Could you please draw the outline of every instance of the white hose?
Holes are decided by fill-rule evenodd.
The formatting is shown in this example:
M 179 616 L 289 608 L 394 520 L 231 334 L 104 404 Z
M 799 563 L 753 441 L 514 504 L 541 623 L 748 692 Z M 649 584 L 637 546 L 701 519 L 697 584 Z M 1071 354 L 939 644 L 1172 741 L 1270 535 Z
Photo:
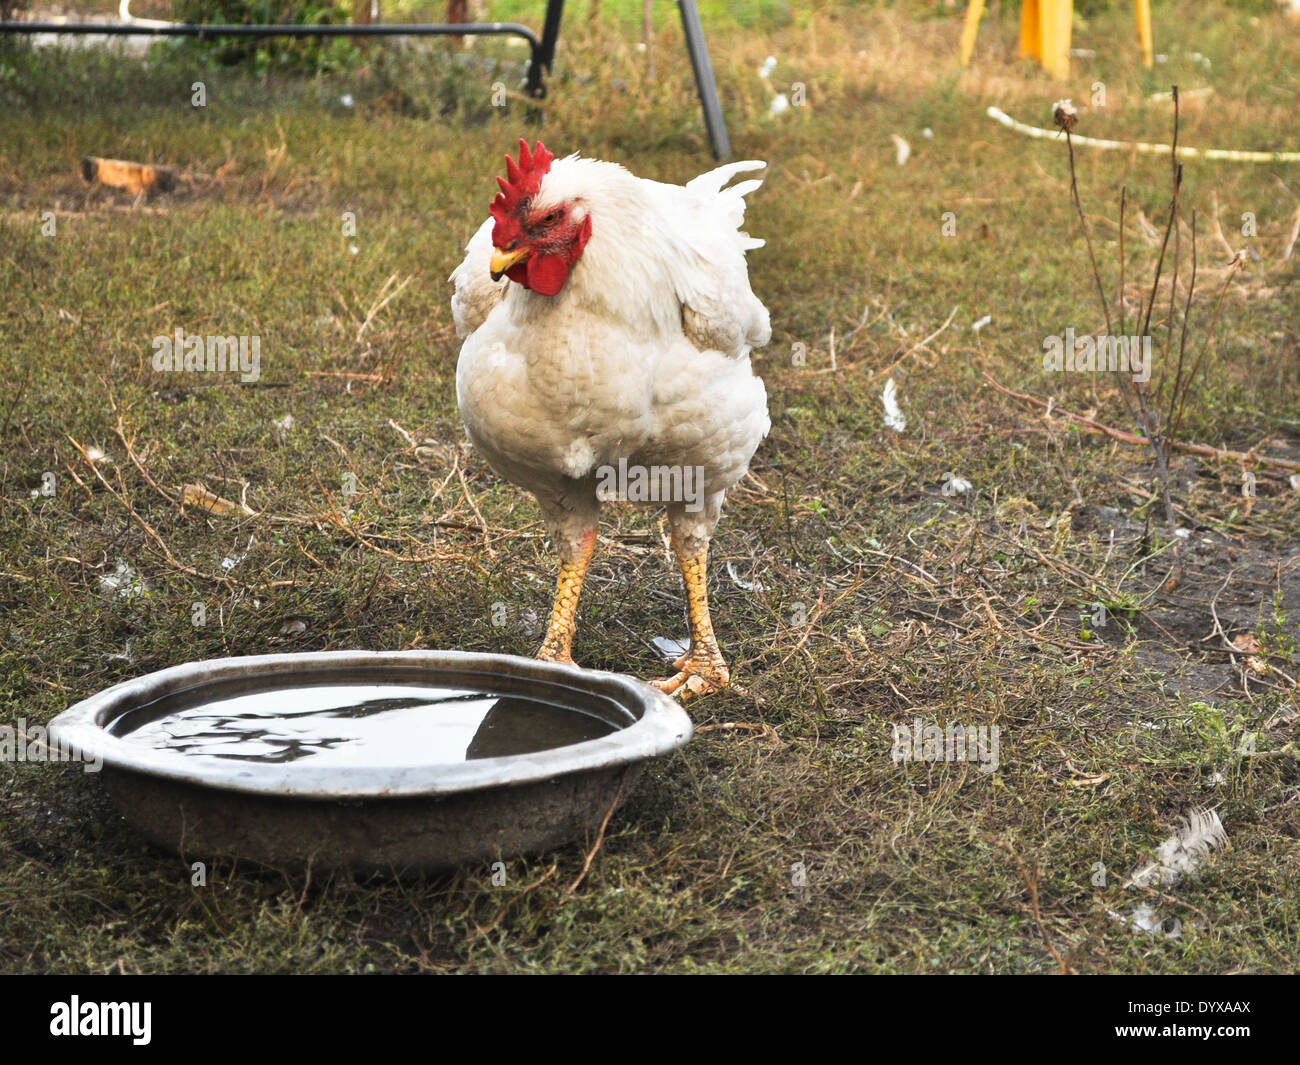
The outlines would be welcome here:
M 1223 149 L 1201 149 L 1180 145 L 1177 149 L 1177 157 L 1250 162 L 1300 162 L 1300 151 L 1280 152 L 1246 151 Z M 1140 153 L 1168 155 L 1172 149 L 1171 145 L 1099 139 L 1071 133 L 1072 142 L 1076 144 L 1105 149 L 1129 149 Z M 1061 131 L 1038 128 L 1017 121 L 995 106 L 989 106 L 986 114 L 1004 126 L 1027 136 L 1039 139 L 1056 139 L 1062 136 Z

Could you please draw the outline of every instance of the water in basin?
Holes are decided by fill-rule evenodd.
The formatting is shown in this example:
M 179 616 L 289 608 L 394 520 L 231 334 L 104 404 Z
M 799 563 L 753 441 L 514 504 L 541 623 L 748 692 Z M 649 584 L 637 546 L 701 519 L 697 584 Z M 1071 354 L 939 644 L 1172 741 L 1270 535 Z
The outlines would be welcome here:
M 313 766 L 347 768 L 425 766 L 536 752 L 572 745 L 612 733 L 619 727 L 592 713 L 531 698 L 455 688 L 405 684 L 359 683 L 286 684 L 249 691 L 206 685 L 177 692 L 127 712 L 111 723 L 108 730 L 130 743 L 174 753 L 189 766 L 196 759 L 257 763 L 284 763 L 308 759 Z

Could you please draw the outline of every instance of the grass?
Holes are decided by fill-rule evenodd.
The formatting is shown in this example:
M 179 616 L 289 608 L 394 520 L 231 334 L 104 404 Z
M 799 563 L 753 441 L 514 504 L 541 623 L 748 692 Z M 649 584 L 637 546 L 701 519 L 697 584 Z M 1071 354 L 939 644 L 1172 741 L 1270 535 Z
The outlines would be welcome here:
M 1300 610 L 1299 497 L 1283 467 L 1256 464 L 1257 495 L 1242 496 L 1242 464 L 1174 453 L 1171 482 L 1186 540 L 1166 540 L 1151 455 L 1004 395 L 985 379 L 1128 431 L 1117 387 L 1104 375 L 1044 373 L 1043 336 L 1098 328 L 1095 289 L 1072 208 L 1065 145 L 1017 138 L 983 116 L 989 103 L 1043 126 L 1055 98 L 1107 92 L 1078 133 L 1162 141 L 1171 113 L 1149 93 L 1212 87 L 1215 95 L 1184 107 L 1182 144 L 1292 150 L 1300 39 L 1279 19 L 1242 10 L 1155 8 L 1161 67 L 1141 69 L 1126 10 L 1096 14 L 1075 41 L 1098 52 L 1060 86 L 1016 59 L 1013 15 L 983 27 L 973 68 L 955 68 L 959 17 L 925 5 L 818 5 L 795 18 L 774 9 L 744 27 L 720 4 L 705 16 L 736 155 L 772 163 L 747 224 L 768 246 L 750 256 L 752 285 L 773 312 L 774 340 L 754 361 L 769 390 L 773 427 L 716 537 L 710 586 L 720 638 L 746 694 L 715 696 L 691 708 L 698 726 L 724 724 L 650 770 L 570 898 L 586 846 L 508 863 L 504 888 L 483 868 L 417 881 L 265 871 L 213 858 L 199 887 L 186 860 L 147 849 L 122 823 L 96 781 L 77 767 L 0 763 L 0 967 L 7 971 L 472 971 L 1275 972 L 1293 969 L 1300 889 L 1295 638 Z M 160 48 L 148 65 L 87 53 L 0 53 L 0 694 L 4 722 L 38 724 L 118 680 L 192 659 L 293 649 L 447 647 L 531 654 L 548 606 L 554 566 L 532 499 L 494 477 L 464 443 L 453 392 L 457 350 L 445 281 L 492 196 L 502 153 L 523 133 L 679 183 L 709 165 L 679 30 L 667 19 L 656 34 L 657 81 L 645 79 L 636 21 L 610 3 L 598 25 L 570 12 L 543 128 L 489 104 L 494 81 L 517 85 L 519 53 L 495 43 L 456 60 L 407 58 L 317 79 L 255 78 Z M 1193 390 L 1181 438 L 1285 460 L 1300 457 L 1297 256 L 1282 260 L 1300 190 L 1296 167 L 1188 162 L 1183 206 L 1198 208 L 1203 271 L 1224 266 L 1213 225 L 1260 257 L 1229 283 L 1206 372 Z M 575 656 L 585 665 L 655 677 L 664 671 L 649 639 L 682 634 L 681 593 L 656 514 L 612 508 L 583 600 Z M 1078 149 L 1079 180 L 1106 285 L 1118 285 L 1118 187 L 1127 185 L 1126 276 L 1147 279 L 1156 254 L 1138 215 L 1160 225 L 1168 194 L 1168 159 Z M 1231 839 L 1196 880 L 1157 890 L 1122 886 L 1191 806 L 1215 806 Z M 187 333 L 258 333 L 263 359 L 258 382 L 153 372 L 151 337 Z M 922 723 L 999 726 L 1001 767 L 892 761 L 893 728 Z M 86 153 L 175 165 L 187 177 L 177 192 L 141 203 L 82 184 L 77 162 Z M 1127 932 L 1110 916 L 1145 900 L 1182 925 L 1181 939 Z M 177 501 L 193 483 L 257 510 L 259 517 L 209 515 Z M 774 118 L 756 70 L 776 55 L 771 92 L 804 85 L 808 105 Z M 879 396 L 887 375 L 897 382 L 908 428 L 884 430 Z M 138 575 L 137 596 L 102 589 L 121 562 Z M 944 495 L 945 472 L 973 482 L 968 495 Z M 912 145 L 907 165 L 895 164 L 893 133 Z M 190 107 L 193 81 L 205 81 L 208 107 Z M 1242 212 L 1256 215 L 1258 236 L 1240 236 Z

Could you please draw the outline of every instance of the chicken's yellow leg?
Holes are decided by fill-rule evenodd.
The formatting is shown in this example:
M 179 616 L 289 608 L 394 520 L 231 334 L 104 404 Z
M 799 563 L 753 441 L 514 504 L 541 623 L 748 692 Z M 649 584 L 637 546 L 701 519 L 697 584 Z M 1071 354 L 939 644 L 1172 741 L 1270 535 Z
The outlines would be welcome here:
M 571 646 L 576 626 L 576 612 L 583 581 L 594 551 L 598 531 L 594 527 L 584 536 L 574 558 L 561 560 L 552 612 L 545 639 L 536 657 L 541 660 L 558 662 L 572 665 Z
M 691 643 L 690 651 L 674 664 L 681 670 L 673 677 L 651 682 L 660 690 L 685 700 L 726 688 L 729 683 L 729 670 L 718 646 L 712 625 L 707 596 L 707 544 L 694 553 L 685 551 L 674 533 L 672 542 L 682 573 L 686 591 Z

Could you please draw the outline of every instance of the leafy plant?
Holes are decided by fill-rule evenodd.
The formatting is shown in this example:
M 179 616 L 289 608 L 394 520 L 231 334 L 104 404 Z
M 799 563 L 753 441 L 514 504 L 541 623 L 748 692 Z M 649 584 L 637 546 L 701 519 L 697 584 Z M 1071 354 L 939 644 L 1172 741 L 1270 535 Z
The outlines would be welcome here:
M 259 75 L 278 68 L 314 73 L 357 65 L 361 55 L 355 44 L 344 38 L 311 38 L 270 37 L 248 38 L 185 39 L 178 47 L 201 53 L 220 65 L 248 65 Z M 345 25 L 350 21 L 348 8 L 331 0 L 176 0 L 174 8 L 177 19 L 185 23 L 233 25 Z

